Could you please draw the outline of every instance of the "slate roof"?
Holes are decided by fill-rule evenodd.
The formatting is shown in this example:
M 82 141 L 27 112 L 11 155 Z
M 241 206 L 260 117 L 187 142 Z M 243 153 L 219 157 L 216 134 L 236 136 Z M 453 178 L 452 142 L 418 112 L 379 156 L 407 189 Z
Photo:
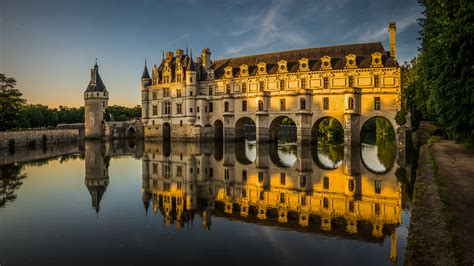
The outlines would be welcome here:
M 95 68 L 91 70 L 91 79 L 88 86 L 86 90 L 86 92 L 101 92 L 106 91 L 106 88 L 99 74 L 98 68 L 97 64 L 93 67 Z M 95 76 L 94 74 L 95 71 Z
M 149 73 L 147 68 L 146 63 L 145 65 L 141 79 L 143 80 L 144 79 L 150 79 Z
M 381 42 L 375 42 L 371 43 L 366 43 L 310 48 L 253 55 L 231 58 L 221 59 L 214 61 L 210 68 L 214 70 L 217 79 L 224 75 L 224 67 L 232 66 L 234 77 L 238 77 L 241 65 L 245 64 L 249 66 L 249 76 L 257 75 L 257 64 L 261 62 L 266 63 L 267 73 L 272 74 L 277 73 L 279 60 L 284 60 L 288 62 L 287 66 L 288 72 L 298 72 L 298 60 L 306 57 L 309 61 L 309 67 L 311 71 L 316 71 L 321 69 L 321 58 L 327 55 L 331 58 L 332 69 L 344 69 L 346 62 L 346 56 L 350 54 L 356 55 L 356 61 L 358 68 L 368 68 L 371 64 L 371 54 L 378 52 L 382 55 L 382 63 L 384 67 L 393 67 L 397 66 L 396 61 L 389 57 Z

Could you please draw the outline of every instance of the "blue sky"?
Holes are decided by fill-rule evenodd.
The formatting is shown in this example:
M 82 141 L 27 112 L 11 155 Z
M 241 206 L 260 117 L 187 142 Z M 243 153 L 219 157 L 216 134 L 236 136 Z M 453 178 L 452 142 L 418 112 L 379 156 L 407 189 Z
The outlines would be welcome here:
M 422 11 L 416 0 L 406 1 L 363 0 L 359 1 L 339 0 L 320 1 L 316 0 L 236 0 L 232 1 L 158 0 L 0 0 L 0 72 L 17 79 L 19 88 L 30 103 L 41 103 L 55 107 L 60 105 L 79 106 L 83 104 L 83 94 L 90 77 L 89 71 L 98 57 L 101 76 L 111 95 L 109 103 L 130 106 L 140 103 L 140 79 L 145 57 L 150 65 L 161 62 L 162 50 L 192 49 L 195 57 L 199 55 L 202 48 L 209 47 L 212 53 L 212 59 L 282 50 L 362 42 L 382 41 L 388 51 L 388 21 L 397 21 L 397 56 L 400 63 L 417 55 L 419 46 L 418 33 L 420 29 L 417 21 Z

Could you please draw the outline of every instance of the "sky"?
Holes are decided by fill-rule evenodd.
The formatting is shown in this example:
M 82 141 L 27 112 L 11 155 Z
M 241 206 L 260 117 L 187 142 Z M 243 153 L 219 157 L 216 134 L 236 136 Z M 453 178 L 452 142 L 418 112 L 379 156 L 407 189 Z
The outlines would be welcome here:
M 149 66 L 161 63 L 162 51 L 174 51 L 178 48 L 192 50 L 194 57 L 199 56 L 202 48 L 209 47 L 212 53 L 212 60 L 222 58 L 260 53 L 342 44 L 381 41 L 388 51 L 388 23 L 394 20 L 397 24 L 397 58 L 400 64 L 418 55 L 420 27 L 417 20 L 422 17 L 422 7 L 414 0 L 257 0 L 62 0 L 0 0 L 0 72 L 17 80 L 17 88 L 21 90 L 29 103 L 48 105 L 53 108 L 60 105 L 75 107 L 83 105 L 83 93 L 90 79 L 90 70 L 98 57 L 99 72 L 110 94 L 109 105 L 135 106 L 140 103 L 140 79 L 146 57 Z

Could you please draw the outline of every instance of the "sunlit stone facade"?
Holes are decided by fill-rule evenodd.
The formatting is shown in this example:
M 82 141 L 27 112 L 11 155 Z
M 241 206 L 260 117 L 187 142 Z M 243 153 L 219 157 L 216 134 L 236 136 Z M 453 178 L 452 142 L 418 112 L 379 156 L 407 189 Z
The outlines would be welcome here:
M 216 138 L 241 139 L 243 126 L 249 122 L 255 124 L 257 141 L 271 140 L 277 138 L 276 129 L 284 117 L 291 118 L 296 124 L 298 142 L 308 142 L 314 139 L 316 128 L 321 119 L 327 117 L 337 118 L 345 130 L 345 144 L 354 144 L 359 142 L 361 129 L 365 122 L 374 116 L 381 116 L 389 120 L 397 131 L 395 116 L 400 107 L 400 69 L 396 61 L 395 32 L 395 23 L 389 25 L 390 51 L 386 51 L 380 42 L 344 45 L 287 51 L 223 59 L 212 61 L 210 49 L 205 48 L 195 62 L 191 54 L 178 49 L 175 54 L 167 52 L 159 66 L 154 65 L 150 77 L 146 65 L 142 77 L 142 119 L 146 138 L 165 138 L 198 140 Z

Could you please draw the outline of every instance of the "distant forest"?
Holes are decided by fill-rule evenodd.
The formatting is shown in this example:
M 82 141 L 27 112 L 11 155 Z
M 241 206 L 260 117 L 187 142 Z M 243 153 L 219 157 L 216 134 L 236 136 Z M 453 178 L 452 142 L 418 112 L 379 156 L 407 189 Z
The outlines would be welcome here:
M 21 92 L 15 86 L 17 81 L 12 78 L 7 78 L 4 74 L 0 74 L 0 131 L 13 130 L 21 130 L 35 128 L 55 128 L 58 124 L 69 123 L 84 123 L 84 107 L 74 108 L 63 106 L 56 108 L 51 108 L 46 105 L 36 104 L 27 104 Z M 141 107 L 138 105 L 132 108 L 115 105 L 108 107 L 104 115 L 107 121 L 125 121 L 141 117 Z

